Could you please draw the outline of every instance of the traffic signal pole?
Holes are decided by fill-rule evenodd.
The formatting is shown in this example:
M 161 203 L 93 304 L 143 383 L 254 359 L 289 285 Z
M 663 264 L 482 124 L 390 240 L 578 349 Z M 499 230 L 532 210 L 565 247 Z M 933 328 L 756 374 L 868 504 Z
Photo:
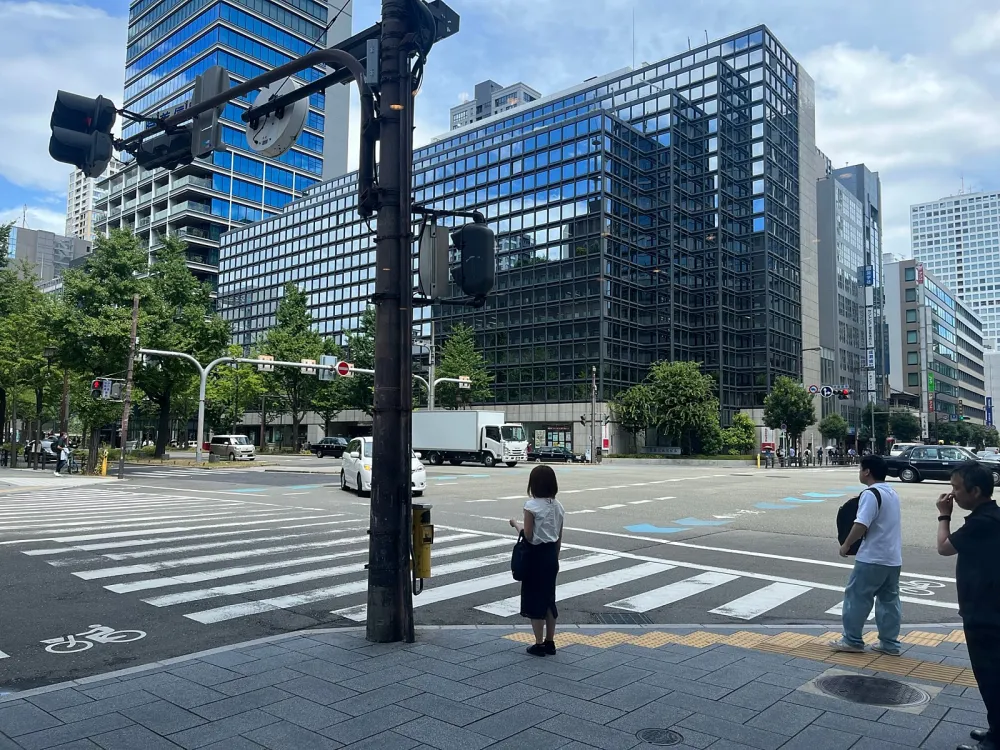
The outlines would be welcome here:
M 373 455 L 378 456 L 378 470 L 373 472 L 371 497 L 366 638 L 372 642 L 414 641 L 412 594 L 409 560 L 411 513 L 411 447 L 412 367 L 411 346 L 413 285 L 412 280 L 411 221 L 412 119 L 413 97 L 407 36 L 411 33 L 408 0 L 383 0 L 380 48 L 380 133 L 379 207 L 377 229 L 375 294 L 376 314 L 373 435 Z
M 139 294 L 134 294 L 133 299 L 129 356 L 127 365 L 121 424 L 121 440 L 118 473 L 118 479 L 124 479 L 125 458 L 127 449 L 127 441 L 130 414 L 132 389 L 138 330 L 139 304 Z

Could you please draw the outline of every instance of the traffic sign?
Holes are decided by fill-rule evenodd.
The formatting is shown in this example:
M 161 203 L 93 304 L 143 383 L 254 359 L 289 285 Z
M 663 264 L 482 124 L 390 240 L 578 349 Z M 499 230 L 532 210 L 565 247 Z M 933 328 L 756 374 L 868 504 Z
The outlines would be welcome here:
M 318 378 L 322 381 L 330 381 L 334 379 L 334 371 L 326 368 L 335 367 L 338 361 L 337 357 L 332 355 L 321 355 L 319 364 L 327 367 L 318 370 Z
M 342 377 L 351 377 L 353 368 L 351 364 L 345 361 L 339 361 L 337 364 L 337 374 Z
M 110 399 L 112 395 L 112 380 L 108 379 L 104 379 L 102 382 L 102 399 Z
M 274 365 L 259 364 L 258 367 L 259 371 L 264 372 L 270 372 L 274 370 Z M 271 355 L 262 354 L 257 357 L 260 360 L 271 361 L 275 358 Z
M 302 369 L 302 373 L 305 375 L 316 375 L 316 367 L 307 367 Z M 313 359 L 303 358 L 301 361 L 302 364 L 311 365 L 315 365 L 317 360 Z
M 833 388 L 829 386 L 825 385 L 820 389 L 821 395 L 825 398 L 831 397 L 833 394 Z
M 459 376 L 458 380 L 460 381 L 458 384 L 459 389 L 471 389 L 471 378 L 468 376 Z
M 808 387 L 808 392 L 813 395 L 817 394 L 819 392 L 819 388 L 818 386 L 813 384 Z
M 783 423 L 782 423 L 780 427 L 781 430 L 783 431 L 787 431 L 787 424 Z

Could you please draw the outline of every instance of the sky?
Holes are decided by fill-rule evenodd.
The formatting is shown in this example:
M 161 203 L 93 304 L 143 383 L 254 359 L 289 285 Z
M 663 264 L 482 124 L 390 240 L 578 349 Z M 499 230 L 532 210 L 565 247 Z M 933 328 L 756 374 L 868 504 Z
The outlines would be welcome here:
M 881 175 L 883 195 L 884 250 L 909 256 L 909 205 L 965 192 L 1000 188 L 1000 5 L 994 0 L 952 0 L 946 13 L 938 0 L 694 0 L 448 0 L 461 17 L 461 32 L 435 46 L 429 58 L 424 87 L 416 101 L 416 146 L 448 131 L 448 109 L 469 96 L 477 82 L 490 78 L 504 85 L 521 80 L 544 94 L 557 92 L 589 78 L 628 66 L 657 61 L 705 41 L 765 22 L 816 82 L 817 144 L 837 167 L 862 161 Z M 102 94 L 121 104 L 127 21 L 126 0 L 0 0 L 0 87 L 10 108 L 0 123 L 0 222 L 25 217 L 28 228 L 64 231 L 65 195 L 70 167 L 53 162 L 47 154 L 48 122 L 57 89 L 93 96 Z M 352 11 L 354 32 L 369 26 L 380 16 L 379 0 L 354 0 Z M 356 163 L 357 104 L 352 108 L 351 165 Z

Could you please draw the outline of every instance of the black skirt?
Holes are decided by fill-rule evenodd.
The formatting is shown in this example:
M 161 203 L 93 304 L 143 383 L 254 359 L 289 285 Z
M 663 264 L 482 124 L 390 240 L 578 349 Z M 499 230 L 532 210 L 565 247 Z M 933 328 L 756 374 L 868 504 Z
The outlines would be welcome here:
M 556 602 L 556 580 L 559 568 L 558 553 L 558 542 L 536 544 L 528 544 L 527 569 L 525 577 L 521 584 L 521 597 L 520 616 L 531 619 L 545 619 L 550 611 L 554 619 L 558 617 Z

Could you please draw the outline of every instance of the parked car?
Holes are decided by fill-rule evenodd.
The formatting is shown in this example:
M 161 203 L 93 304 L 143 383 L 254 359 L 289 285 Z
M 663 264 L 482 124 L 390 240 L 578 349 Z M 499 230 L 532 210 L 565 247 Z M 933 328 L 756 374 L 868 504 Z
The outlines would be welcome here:
M 976 461 L 990 468 L 992 472 L 994 485 L 1000 485 L 1000 464 L 981 460 L 973 453 L 962 447 L 938 445 L 939 446 L 918 445 L 909 447 L 897 455 L 886 457 L 887 472 L 889 476 L 900 478 L 903 482 L 919 482 L 926 479 L 947 481 L 954 469 L 966 462 Z
M 899 443 L 895 443 L 891 446 L 889 456 L 896 456 L 900 454 L 905 450 L 909 448 L 924 445 L 921 443 L 914 443 L 903 442 Z
M 318 459 L 328 456 L 332 456 L 337 459 L 342 457 L 348 444 L 347 440 L 342 437 L 326 437 L 316 443 L 311 445 L 310 451 L 314 453 Z
M 369 493 L 371 489 L 373 455 L 373 440 L 370 436 L 352 439 L 343 455 L 343 463 L 341 473 L 341 490 L 353 489 L 360 495 Z M 426 488 L 427 480 L 425 467 L 420 460 L 420 454 L 411 453 L 411 487 L 413 496 L 417 497 L 422 496 Z
M 255 460 L 255 447 L 246 435 L 216 435 L 211 438 L 209 449 L 211 454 L 234 461 L 241 460 Z
M 585 462 L 585 456 L 579 454 L 575 454 L 566 447 L 546 445 L 534 449 L 529 451 L 528 456 L 528 461 L 553 462 Z

